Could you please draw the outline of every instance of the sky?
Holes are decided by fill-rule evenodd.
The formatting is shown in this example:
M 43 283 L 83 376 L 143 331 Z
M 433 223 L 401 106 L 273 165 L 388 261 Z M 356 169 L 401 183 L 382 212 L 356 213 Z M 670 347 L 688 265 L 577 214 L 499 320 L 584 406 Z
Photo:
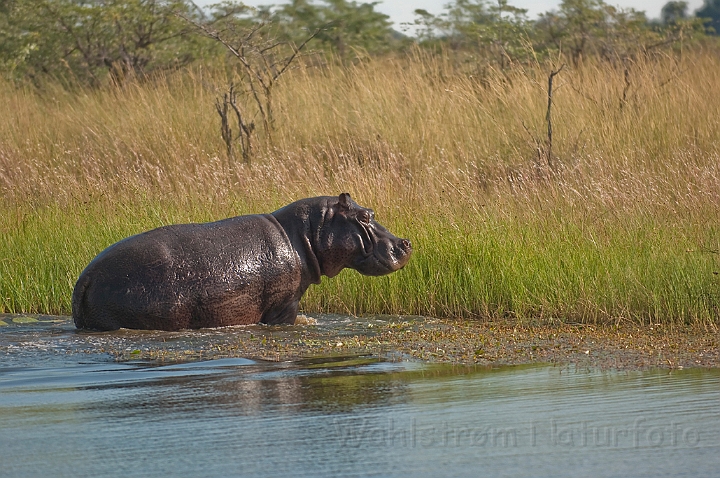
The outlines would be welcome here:
M 413 13 L 415 9 L 424 9 L 433 14 L 441 13 L 445 4 L 450 2 L 447 0 L 381 0 L 374 9 L 388 15 L 395 25 L 395 29 L 401 30 L 401 23 L 413 21 L 415 17 Z M 658 19 L 662 8 L 669 0 L 604 0 L 607 4 L 624 8 L 633 8 L 639 11 L 644 11 L 649 19 Z M 536 18 L 538 14 L 556 9 L 561 0 L 508 0 L 509 5 L 528 10 L 528 17 L 532 19 Z M 283 4 L 283 0 L 242 0 L 246 5 L 254 5 Z M 690 14 L 703 5 L 703 0 L 687 0 Z M 355 0 L 359 3 L 364 3 L 375 0 Z

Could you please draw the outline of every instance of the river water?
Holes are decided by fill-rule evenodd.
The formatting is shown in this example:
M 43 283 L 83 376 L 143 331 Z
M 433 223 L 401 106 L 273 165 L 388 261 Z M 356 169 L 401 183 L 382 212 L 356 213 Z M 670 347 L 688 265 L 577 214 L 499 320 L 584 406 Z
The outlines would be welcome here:
M 128 331 L 100 334 L 77 333 L 67 318 L 31 319 L 4 317 L 0 329 L 0 476 L 411 476 L 636 476 L 717 476 L 720 469 L 720 370 L 698 369 L 624 372 L 545 366 L 521 366 L 498 368 L 441 365 L 367 356 L 311 358 L 290 362 L 267 362 L 239 358 L 201 359 L 169 364 L 136 360 L 119 361 L 104 348 L 113 341 L 141 349 L 158 336 Z M 347 322 L 318 318 L 317 331 L 342 335 Z M 218 331 L 208 335 L 188 333 L 173 336 L 175 341 L 218 340 Z

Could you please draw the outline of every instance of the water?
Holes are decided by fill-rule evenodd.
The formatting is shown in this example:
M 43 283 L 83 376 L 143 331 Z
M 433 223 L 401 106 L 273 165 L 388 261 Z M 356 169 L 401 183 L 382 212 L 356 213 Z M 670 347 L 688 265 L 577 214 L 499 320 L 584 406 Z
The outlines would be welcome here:
M 0 476 L 481 476 L 716 476 L 720 467 L 720 370 L 695 369 L 679 371 L 617 372 L 543 366 L 492 368 L 433 365 L 404 361 L 383 361 L 375 357 L 327 357 L 280 363 L 227 358 L 161 365 L 146 361 L 117 362 L 105 351 L 110 345 L 142 348 L 157 342 L 159 334 L 126 331 L 102 334 L 78 334 L 66 319 L 43 318 L 27 325 L 6 320 L 7 326 L 0 327 Z M 180 347 L 189 342 L 216 341 L 233 331 L 166 335 Z M 359 323 L 319 318 L 318 332 L 343 334 Z

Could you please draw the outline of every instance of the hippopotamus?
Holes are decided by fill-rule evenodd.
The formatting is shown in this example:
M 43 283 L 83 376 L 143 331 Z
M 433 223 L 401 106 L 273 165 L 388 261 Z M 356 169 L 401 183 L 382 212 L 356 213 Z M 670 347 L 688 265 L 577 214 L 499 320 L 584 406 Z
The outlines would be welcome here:
M 351 268 L 365 275 L 379 276 L 395 272 L 407 264 L 412 251 L 410 241 L 395 236 L 375 220 L 373 211 L 355 203 L 347 192 L 336 196 L 324 196 L 299 200 L 272 213 L 238 216 L 214 222 L 168 225 L 129 237 L 110 246 L 93 259 L 80 275 L 72 294 L 72 313 L 77 329 L 115 330 L 120 328 L 166 330 L 194 329 L 251 324 L 294 324 L 300 300 L 310 284 L 320 284 L 321 276 L 334 277 L 344 268 Z

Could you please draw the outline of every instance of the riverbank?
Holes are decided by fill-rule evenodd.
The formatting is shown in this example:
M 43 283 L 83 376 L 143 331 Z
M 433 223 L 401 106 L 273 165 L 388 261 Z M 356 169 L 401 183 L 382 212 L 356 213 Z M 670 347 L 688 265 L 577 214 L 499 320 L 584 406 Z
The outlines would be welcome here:
M 367 354 L 390 357 L 401 360 L 410 358 L 431 362 L 488 365 L 517 365 L 543 363 L 605 369 L 636 370 L 655 368 L 679 369 L 691 367 L 720 367 L 720 350 L 717 331 L 703 330 L 698 327 L 686 329 L 667 329 L 659 325 L 640 328 L 634 325 L 601 326 L 562 324 L 518 325 L 503 321 L 479 322 L 457 320 L 423 319 L 420 323 L 412 319 L 375 327 L 367 332 L 347 337 L 304 337 L 304 330 L 292 338 L 279 336 L 262 343 L 262 339 L 239 342 L 235 350 L 224 350 L 230 354 L 269 360 L 290 360 L 328 354 Z
M 106 354 L 118 362 L 142 360 L 166 363 L 237 357 L 270 361 L 312 361 L 320 358 L 337 357 L 339 365 L 355 359 L 415 360 L 433 363 L 491 366 L 533 364 L 572 365 L 594 369 L 637 370 L 657 368 L 680 369 L 693 367 L 720 368 L 720 340 L 716 329 L 697 327 L 668 327 L 658 324 L 642 327 L 629 323 L 610 325 L 588 325 L 546 322 L 541 323 L 519 324 L 508 321 L 473 321 L 410 317 L 360 317 L 321 315 L 316 318 L 301 316 L 296 326 L 250 326 L 175 332 L 123 330 L 103 333 L 75 331 L 70 318 L 59 316 L 0 316 L 0 330 L 8 332 L 17 327 L 50 327 L 63 330 L 67 338 L 57 349 L 64 353 Z M 0 354 L 38 346 L 33 340 L 0 346 Z
M 691 367 L 720 367 L 720 352 L 717 332 L 696 327 L 686 328 L 667 328 L 659 324 L 642 327 L 633 324 L 621 325 L 544 324 L 532 325 L 516 325 L 509 322 L 474 322 L 443 320 L 430 320 L 431 327 L 414 330 L 388 331 L 385 336 L 397 336 L 394 346 L 403 353 L 426 360 L 457 363 L 476 363 L 489 365 L 543 363 L 605 369 L 633 370 L 655 368 L 681 369 Z

